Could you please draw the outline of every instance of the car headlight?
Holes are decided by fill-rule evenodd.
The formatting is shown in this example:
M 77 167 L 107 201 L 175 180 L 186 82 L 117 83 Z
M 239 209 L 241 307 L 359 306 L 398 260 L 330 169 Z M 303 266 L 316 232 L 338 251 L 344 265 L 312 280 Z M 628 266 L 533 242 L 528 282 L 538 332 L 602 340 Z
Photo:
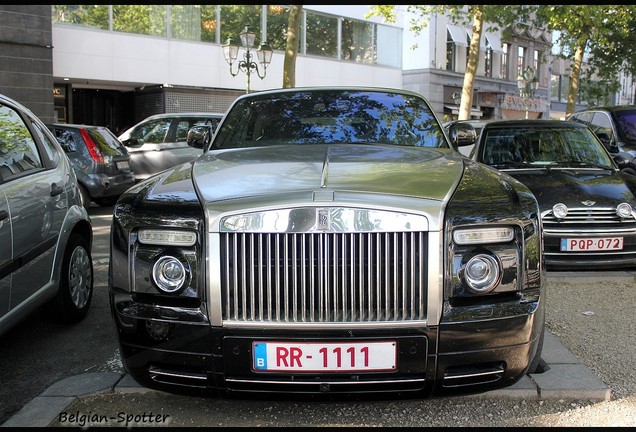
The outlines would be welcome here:
M 464 271 L 464 279 L 468 287 L 473 291 L 479 293 L 486 293 L 492 290 L 498 283 L 501 277 L 501 267 L 497 259 L 490 255 L 484 254 L 478 254 L 470 259 L 466 264 Z
M 621 218 L 622 219 L 632 218 L 633 216 L 633 210 L 631 205 L 627 203 L 622 203 L 617 206 L 616 211 L 617 216 Z
M 566 217 L 568 213 L 568 208 L 565 204 L 559 203 L 554 205 L 552 210 L 554 215 L 557 219 L 562 219 Z
M 163 256 L 155 262 L 152 271 L 152 278 L 158 289 L 167 293 L 174 293 L 183 287 L 187 275 L 187 271 L 183 263 L 178 259 L 172 256 Z

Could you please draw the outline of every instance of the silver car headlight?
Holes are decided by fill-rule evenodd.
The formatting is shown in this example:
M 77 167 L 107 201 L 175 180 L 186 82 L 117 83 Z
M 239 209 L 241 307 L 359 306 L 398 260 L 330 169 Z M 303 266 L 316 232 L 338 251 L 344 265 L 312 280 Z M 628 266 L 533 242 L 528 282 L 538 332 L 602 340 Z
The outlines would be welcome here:
M 622 203 L 617 206 L 616 211 L 617 216 L 621 218 L 622 219 L 633 218 L 633 210 L 631 205 L 627 203 Z
M 485 254 L 478 254 L 470 259 L 467 263 L 464 269 L 464 279 L 469 289 L 477 293 L 486 293 L 494 289 L 499 282 L 501 277 L 501 267 L 499 261 L 493 256 Z
M 155 262 L 152 271 L 152 278 L 158 289 L 167 293 L 173 293 L 182 288 L 187 276 L 187 271 L 183 263 L 178 259 L 172 256 L 163 256 Z

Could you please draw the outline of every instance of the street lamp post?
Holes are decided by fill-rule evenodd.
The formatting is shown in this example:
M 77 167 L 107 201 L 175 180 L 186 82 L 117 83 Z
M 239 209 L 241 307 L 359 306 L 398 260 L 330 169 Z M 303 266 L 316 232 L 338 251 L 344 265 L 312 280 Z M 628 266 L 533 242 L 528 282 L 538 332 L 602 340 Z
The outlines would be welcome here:
M 534 92 L 538 89 L 539 85 L 539 81 L 535 78 L 535 71 L 531 67 L 527 66 L 524 69 L 522 74 L 518 76 L 517 81 L 518 86 L 521 98 L 524 98 L 523 102 L 525 109 L 525 118 L 528 119 L 529 117 L 529 111 L 530 101 L 529 99 L 534 97 Z
M 256 35 L 251 30 L 248 24 L 240 34 L 241 45 L 245 50 L 243 56 L 243 60 L 238 61 L 235 73 L 232 68 L 233 64 L 237 58 L 240 46 L 236 43 L 236 39 L 232 37 L 228 38 L 226 44 L 222 45 L 224 58 L 229 65 L 230 73 L 234 78 L 241 71 L 246 74 L 246 93 L 250 93 L 250 78 L 252 73 L 256 72 L 259 78 L 264 79 L 266 75 L 266 71 L 267 67 L 271 62 L 273 51 L 266 41 L 261 42 L 261 43 L 256 51 L 258 63 L 254 62 L 252 52 L 254 48 L 255 39 Z M 259 67 L 259 63 L 262 68 L 262 75 Z

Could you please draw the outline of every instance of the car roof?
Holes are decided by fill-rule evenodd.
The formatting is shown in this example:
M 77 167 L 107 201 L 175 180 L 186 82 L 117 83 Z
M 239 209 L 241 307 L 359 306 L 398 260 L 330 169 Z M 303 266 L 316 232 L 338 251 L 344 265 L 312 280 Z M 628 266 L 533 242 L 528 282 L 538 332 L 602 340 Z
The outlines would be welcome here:
M 107 126 L 95 125 L 78 124 L 60 123 L 47 123 L 47 126 L 51 126 L 65 128 L 63 127 L 70 128 L 78 129 L 83 128 L 104 128 Z
M 612 106 L 604 106 L 592 107 L 577 111 L 572 114 L 575 114 L 593 111 L 609 111 L 613 112 L 615 111 L 632 110 L 636 110 L 636 105 L 614 105 Z
M 487 123 L 484 127 L 489 129 L 496 128 L 500 128 L 531 127 L 556 128 L 586 128 L 587 126 L 580 123 L 571 122 L 560 120 L 536 119 L 530 119 L 526 120 L 524 119 L 518 120 L 494 120 Z
M 165 118 L 192 117 L 199 117 L 216 118 L 220 118 L 224 115 L 222 113 L 200 112 L 180 112 L 176 113 L 163 113 L 151 115 L 142 120 L 143 121 L 150 119 Z

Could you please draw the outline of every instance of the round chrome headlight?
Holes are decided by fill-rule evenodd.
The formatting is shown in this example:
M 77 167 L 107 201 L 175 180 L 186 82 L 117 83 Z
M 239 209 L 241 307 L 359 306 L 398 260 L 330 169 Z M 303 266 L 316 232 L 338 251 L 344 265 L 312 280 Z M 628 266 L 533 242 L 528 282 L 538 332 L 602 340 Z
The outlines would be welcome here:
M 480 254 L 471 258 L 466 265 L 464 271 L 464 278 L 469 288 L 473 291 L 479 293 L 486 293 L 492 290 L 496 285 L 500 278 L 500 267 L 498 261 L 492 256 L 484 254 Z
M 171 256 L 163 256 L 154 264 L 152 272 L 153 281 L 160 290 L 169 293 L 177 292 L 182 286 L 186 278 L 186 270 L 182 262 L 176 258 Z
M 562 219 L 566 217 L 568 213 L 568 209 L 566 205 L 561 203 L 559 203 L 554 205 L 552 209 L 554 216 L 558 219 Z
M 633 212 L 632 207 L 630 204 L 626 203 L 622 203 L 618 205 L 616 209 L 616 213 L 620 218 L 624 219 L 633 217 Z

